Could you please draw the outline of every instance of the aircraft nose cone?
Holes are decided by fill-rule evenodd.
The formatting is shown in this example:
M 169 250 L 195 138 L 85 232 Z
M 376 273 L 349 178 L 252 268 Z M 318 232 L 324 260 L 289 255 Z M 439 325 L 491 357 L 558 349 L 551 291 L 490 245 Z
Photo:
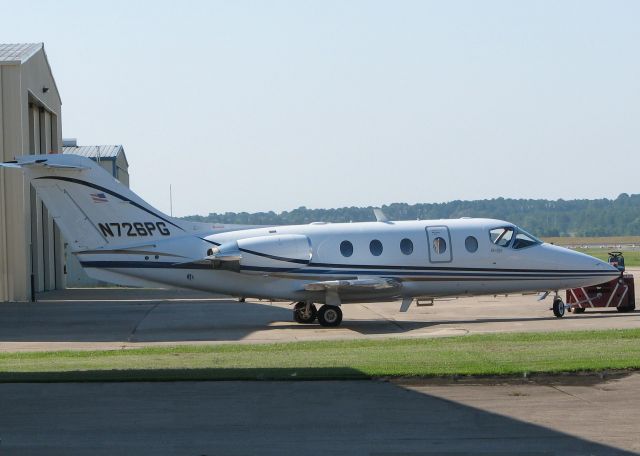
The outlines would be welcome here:
M 600 270 L 608 271 L 610 272 L 612 276 L 616 276 L 620 275 L 621 271 L 616 267 L 606 262 L 602 261 L 600 261 L 597 266 Z
M 580 268 L 602 273 L 603 282 L 606 280 L 614 279 L 620 275 L 620 271 L 615 267 L 606 262 L 591 256 L 577 252 L 572 252 L 580 265 Z
M 620 275 L 620 271 L 615 267 L 606 262 L 594 257 L 580 252 L 557 246 L 545 244 L 550 260 L 555 261 L 557 270 L 573 271 L 577 274 L 585 274 L 594 278 L 595 283 L 602 283 L 614 279 Z
M 597 268 L 618 273 L 620 272 L 616 267 L 606 262 L 600 260 L 597 264 Z

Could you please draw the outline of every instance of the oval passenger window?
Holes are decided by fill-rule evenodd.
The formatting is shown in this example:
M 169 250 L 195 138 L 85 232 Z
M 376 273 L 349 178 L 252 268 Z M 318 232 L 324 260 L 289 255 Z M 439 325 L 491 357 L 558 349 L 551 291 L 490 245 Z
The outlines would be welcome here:
M 341 254 L 345 257 L 350 257 L 353 253 L 353 246 L 351 242 L 346 240 L 341 242 L 340 246 L 340 250 Z
M 401 240 L 400 245 L 401 252 L 406 255 L 408 255 L 412 254 L 413 250 L 413 244 L 411 240 L 407 238 L 405 238 Z
M 372 240 L 370 243 L 370 250 L 371 254 L 375 256 L 379 256 L 382 254 L 383 248 L 381 241 L 377 240 Z
M 468 236 L 465 240 L 465 246 L 467 251 L 471 253 L 473 253 L 477 251 L 478 247 L 478 243 L 477 239 L 473 236 Z

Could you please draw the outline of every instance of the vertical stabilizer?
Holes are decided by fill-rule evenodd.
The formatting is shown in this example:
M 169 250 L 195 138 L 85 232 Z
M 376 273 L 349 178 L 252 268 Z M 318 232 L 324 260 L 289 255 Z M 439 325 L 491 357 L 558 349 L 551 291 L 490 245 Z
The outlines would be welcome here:
M 27 175 L 63 233 L 72 251 L 80 251 L 114 245 L 123 246 L 168 239 L 173 236 L 186 235 L 185 230 L 178 221 L 155 209 L 114 178 L 100 166 L 88 158 L 72 155 L 41 155 L 20 157 L 14 162 L 0 164 L 2 167 L 21 168 Z

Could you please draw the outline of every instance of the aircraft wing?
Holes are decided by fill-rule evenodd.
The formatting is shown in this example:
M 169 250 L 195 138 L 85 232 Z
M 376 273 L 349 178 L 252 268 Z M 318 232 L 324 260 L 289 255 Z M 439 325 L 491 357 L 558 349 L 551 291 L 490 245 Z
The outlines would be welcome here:
M 400 287 L 400 282 L 394 279 L 378 277 L 373 277 L 371 278 L 363 278 L 343 280 L 335 280 L 315 282 L 306 284 L 303 288 L 307 291 L 328 291 L 373 290 L 380 290 Z

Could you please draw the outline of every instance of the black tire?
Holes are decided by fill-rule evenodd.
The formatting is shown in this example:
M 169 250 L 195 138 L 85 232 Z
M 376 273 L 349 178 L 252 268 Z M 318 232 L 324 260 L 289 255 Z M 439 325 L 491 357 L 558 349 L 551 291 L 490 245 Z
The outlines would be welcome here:
M 627 296 L 627 300 L 626 304 L 619 307 L 617 307 L 618 312 L 631 312 L 635 310 L 635 297 L 633 293 L 631 293 Z
M 328 327 L 334 327 L 339 326 L 342 320 L 342 312 L 340 308 L 336 306 L 323 305 L 319 310 L 317 318 L 321 326 Z
M 584 313 L 586 309 L 585 308 L 577 307 L 578 308 L 574 308 L 573 311 L 574 313 L 579 314 Z
M 633 312 L 635 309 L 635 302 L 634 304 L 625 306 L 621 306 L 616 308 L 618 312 Z
M 558 318 L 562 318 L 563 317 L 565 313 L 565 309 L 563 301 L 560 299 L 554 299 L 553 303 L 553 307 L 552 307 L 554 315 Z
M 314 304 L 311 304 L 308 314 L 306 311 L 306 302 L 298 302 L 294 307 L 293 313 L 293 317 L 294 321 L 304 324 L 311 324 L 316 320 L 317 316 L 317 310 Z

